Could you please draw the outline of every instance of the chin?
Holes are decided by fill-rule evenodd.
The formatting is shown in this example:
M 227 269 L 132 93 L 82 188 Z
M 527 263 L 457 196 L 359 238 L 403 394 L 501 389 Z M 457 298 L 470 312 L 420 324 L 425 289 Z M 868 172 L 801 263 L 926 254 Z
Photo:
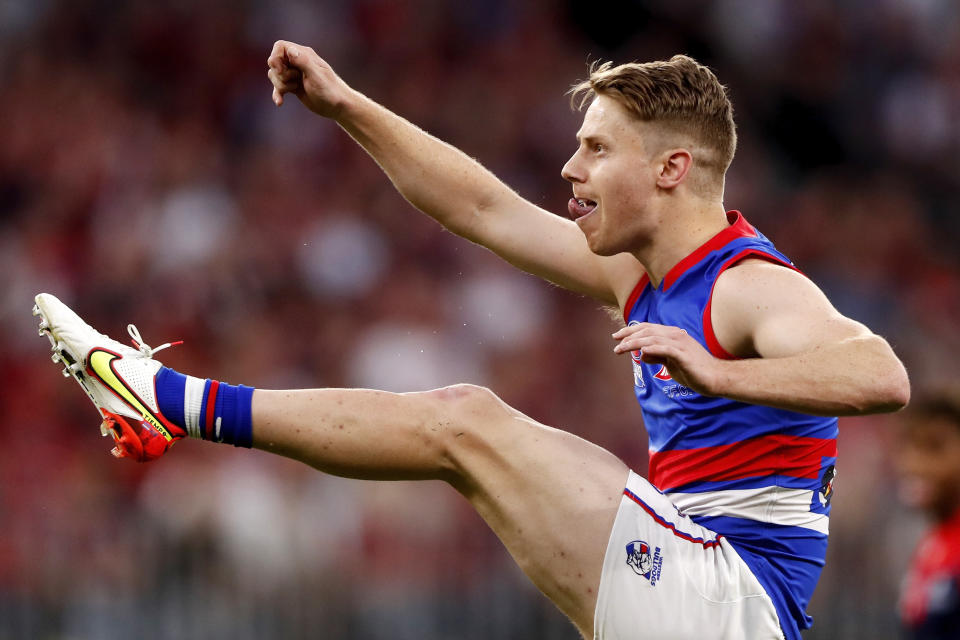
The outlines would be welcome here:
M 588 239 L 588 247 L 594 255 L 605 256 L 613 255 L 607 249 L 604 245 L 594 242 L 590 242 Z
M 600 248 L 598 249 L 593 249 L 592 252 L 596 255 L 603 257 L 608 257 L 616 255 L 623 252 L 621 251 L 610 250 L 605 248 Z
M 626 248 L 617 246 L 607 242 L 605 243 L 599 240 L 593 241 L 588 240 L 588 246 L 594 254 L 605 257 L 613 256 L 628 250 Z

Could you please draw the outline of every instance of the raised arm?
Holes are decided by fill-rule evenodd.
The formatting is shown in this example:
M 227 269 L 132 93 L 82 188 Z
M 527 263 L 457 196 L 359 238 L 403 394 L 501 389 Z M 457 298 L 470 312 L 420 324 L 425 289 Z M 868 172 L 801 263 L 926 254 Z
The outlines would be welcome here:
M 404 198 L 453 232 L 490 249 L 515 266 L 557 284 L 611 304 L 621 303 L 643 271 L 641 265 L 628 254 L 611 257 L 599 257 L 590 251 L 582 233 L 572 221 L 555 216 L 525 200 L 466 154 L 434 137 L 348 86 L 311 48 L 279 40 L 268 59 L 268 75 L 274 87 L 274 103 L 282 106 L 285 94 L 295 94 L 311 111 L 335 121 L 374 158 Z
M 664 364 L 675 380 L 705 395 L 722 396 L 754 404 L 773 406 L 818 415 L 853 415 L 900 410 L 909 401 L 910 389 L 906 371 L 887 342 L 863 325 L 840 314 L 812 281 L 788 268 L 757 260 L 749 260 L 724 272 L 717 280 L 712 299 L 712 323 L 718 342 L 728 352 L 744 359 L 726 360 L 715 357 L 680 329 L 651 324 L 630 326 L 614 334 L 617 353 L 641 348 L 643 361 Z

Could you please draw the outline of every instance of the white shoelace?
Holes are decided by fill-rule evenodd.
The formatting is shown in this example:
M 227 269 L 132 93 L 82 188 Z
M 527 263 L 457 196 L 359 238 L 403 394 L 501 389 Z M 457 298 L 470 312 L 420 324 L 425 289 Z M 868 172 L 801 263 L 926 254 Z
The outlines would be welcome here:
M 129 334 L 135 347 L 147 358 L 152 358 L 154 354 L 166 348 L 182 344 L 183 340 L 165 343 L 157 347 L 153 348 L 144 343 L 137 328 L 134 324 L 129 324 L 127 328 Z

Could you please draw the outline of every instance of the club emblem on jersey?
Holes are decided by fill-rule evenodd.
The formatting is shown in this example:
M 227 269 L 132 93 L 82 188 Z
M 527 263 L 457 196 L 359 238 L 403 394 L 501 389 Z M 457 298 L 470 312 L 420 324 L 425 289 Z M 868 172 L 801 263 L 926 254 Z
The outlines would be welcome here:
M 835 465 L 830 465 L 824 472 L 821 478 L 821 486 L 819 494 L 819 499 L 822 506 L 825 507 L 829 505 L 833 494 L 833 483 L 837 473 L 836 470 Z
M 632 365 L 635 385 L 638 389 L 645 389 L 646 386 L 643 375 L 643 369 L 640 350 L 634 350 L 630 352 L 631 354 Z M 627 325 L 631 326 L 639 324 L 637 321 L 632 321 Z
M 669 373 L 665 365 L 661 365 L 660 369 L 654 376 L 654 378 L 664 381 L 668 381 L 673 380 Z
M 649 544 L 640 540 L 635 540 L 626 545 L 627 564 L 631 567 L 636 574 L 645 578 L 650 582 L 651 586 L 655 586 L 660 577 L 662 562 L 661 550 L 658 546 L 652 553 Z
M 635 386 L 639 389 L 645 389 L 646 386 L 643 375 L 643 368 L 638 357 L 634 357 L 632 364 Z

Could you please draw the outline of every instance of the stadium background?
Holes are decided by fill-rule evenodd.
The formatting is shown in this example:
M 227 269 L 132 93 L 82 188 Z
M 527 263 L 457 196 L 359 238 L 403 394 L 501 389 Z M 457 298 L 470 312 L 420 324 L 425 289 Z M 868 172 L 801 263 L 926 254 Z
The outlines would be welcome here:
M 352 85 L 475 156 L 529 199 L 563 213 L 570 188 L 559 176 L 579 121 L 563 94 L 594 59 L 648 60 L 686 51 L 716 69 L 735 103 L 741 144 L 728 181 L 726 205 L 740 209 L 829 294 L 841 310 L 885 335 L 907 363 L 916 387 L 960 375 L 960 215 L 960 8 L 950 0 L 568 2 L 347 0 L 250 2 L 6 0 L 0 6 L 0 638 L 342 638 L 346 639 L 575 638 L 573 630 L 527 582 L 466 503 L 444 485 L 343 481 L 265 454 L 185 441 L 163 461 L 145 466 L 111 460 L 88 400 L 52 366 L 29 311 L 36 291 L 53 291 L 114 338 L 134 321 L 150 344 L 184 338 L 185 345 L 162 353 L 167 363 L 186 372 L 265 387 L 368 386 L 407 391 L 462 381 L 486 384 L 527 414 L 600 443 L 644 471 L 647 456 L 627 360 L 611 354 L 613 322 L 595 304 L 525 277 L 411 210 L 374 165 L 346 136 L 293 102 L 278 110 L 271 104 L 264 61 L 275 38 L 312 44 Z M 897 586 L 923 522 L 896 504 L 894 417 L 868 417 L 841 421 L 841 455 L 828 563 L 810 610 L 818 622 L 806 638 L 894 638 Z

